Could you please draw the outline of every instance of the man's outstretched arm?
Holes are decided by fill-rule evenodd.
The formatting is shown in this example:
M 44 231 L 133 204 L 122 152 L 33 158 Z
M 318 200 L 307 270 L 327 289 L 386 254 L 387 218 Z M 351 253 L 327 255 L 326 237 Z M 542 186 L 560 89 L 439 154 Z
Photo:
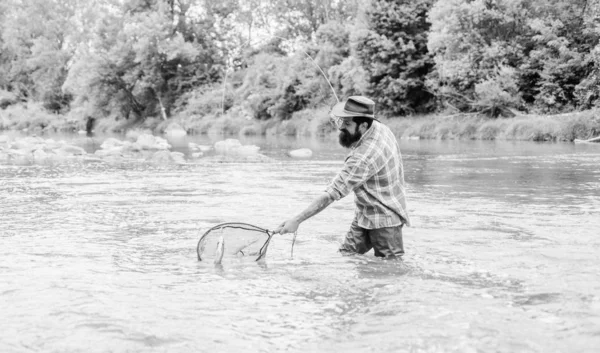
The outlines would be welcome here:
M 317 214 L 331 204 L 334 200 L 327 192 L 323 192 L 303 211 L 294 217 L 284 222 L 278 227 L 273 232 L 283 234 L 296 232 L 300 224 L 301 223 L 306 220 Z

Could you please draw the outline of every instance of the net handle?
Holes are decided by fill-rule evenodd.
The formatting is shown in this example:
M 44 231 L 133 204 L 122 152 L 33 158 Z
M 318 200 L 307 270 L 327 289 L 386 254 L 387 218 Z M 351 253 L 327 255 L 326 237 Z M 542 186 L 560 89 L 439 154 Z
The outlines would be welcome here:
M 268 237 L 267 241 L 264 243 L 259 252 L 260 254 L 255 261 L 259 261 L 265 257 L 267 252 L 268 245 L 269 245 L 272 238 L 272 236 L 276 233 L 265 229 L 264 231 L 265 231 Z
M 293 260 L 294 247 L 296 239 L 297 233 L 297 231 L 295 231 L 293 236 L 291 248 L 291 257 Z

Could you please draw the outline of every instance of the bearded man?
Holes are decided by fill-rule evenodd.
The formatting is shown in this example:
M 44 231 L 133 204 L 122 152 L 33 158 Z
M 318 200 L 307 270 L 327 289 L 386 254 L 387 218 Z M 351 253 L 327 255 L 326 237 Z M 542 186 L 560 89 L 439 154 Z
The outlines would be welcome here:
M 283 234 L 296 232 L 301 223 L 320 212 L 332 203 L 354 191 L 356 208 L 354 219 L 339 250 L 343 253 L 354 253 L 363 254 L 373 248 L 375 257 L 400 258 L 404 253 L 402 231 L 404 225 L 410 225 L 406 207 L 405 185 L 401 153 L 397 140 L 389 128 L 378 121 L 374 115 L 374 101 L 362 96 L 351 96 L 346 100 L 335 105 L 332 109 L 330 115 L 339 132 L 339 142 L 344 147 L 350 149 L 342 169 L 322 193 L 302 212 L 281 224 L 273 232 Z

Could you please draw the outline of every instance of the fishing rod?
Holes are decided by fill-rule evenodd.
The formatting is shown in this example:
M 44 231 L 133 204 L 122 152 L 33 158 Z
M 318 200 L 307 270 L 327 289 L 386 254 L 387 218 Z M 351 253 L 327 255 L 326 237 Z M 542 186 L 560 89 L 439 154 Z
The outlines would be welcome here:
M 331 83 L 322 69 L 310 55 L 303 49 L 298 49 L 302 52 L 309 58 L 311 62 L 320 72 L 328 84 L 335 98 L 338 103 L 340 102 L 338 97 Z M 222 114 L 225 115 L 225 105 L 224 103 L 225 99 L 226 83 L 229 66 L 225 67 L 225 73 L 223 82 L 222 97 Z M 257 43 L 270 39 L 276 38 L 288 41 L 291 39 L 274 35 L 266 35 L 270 38 L 264 38 L 257 41 Z M 252 42 L 252 40 L 249 40 L 241 44 L 240 49 L 244 47 Z

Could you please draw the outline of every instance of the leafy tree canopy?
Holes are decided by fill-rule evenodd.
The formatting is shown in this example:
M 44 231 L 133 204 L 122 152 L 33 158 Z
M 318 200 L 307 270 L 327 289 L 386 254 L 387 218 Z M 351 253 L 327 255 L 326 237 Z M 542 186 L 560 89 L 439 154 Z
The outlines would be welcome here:
M 427 38 L 430 25 L 427 21 L 428 12 L 433 3 L 432 0 L 403 1 L 385 0 L 378 0 L 373 2 L 372 7 L 368 12 L 369 30 L 357 41 L 356 54 L 367 74 L 368 92 L 379 104 L 381 110 L 400 115 L 421 111 L 426 111 L 432 108 L 430 103 L 432 96 L 425 88 L 425 77 L 433 68 L 433 61 L 427 47 Z
M 128 118 L 131 114 L 137 119 L 160 115 L 167 118 L 177 97 L 196 87 L 219 79 L 223 60 L 216 44 L 214 30 L 217 20 L 212 10 L 191 18 L 192 3 L 181 1 L 177 3 L 159 0 L 153 1 L 132 0 L 124 3 L 116 12 L 113 6 L 105 6 L 91 36 L 89 46 L 81 48 L 64 87 L 66 91 L 76 94 L 80 103 L 87 102 L 95 109 L 103 109 L 105 114 L 121 114 Z

